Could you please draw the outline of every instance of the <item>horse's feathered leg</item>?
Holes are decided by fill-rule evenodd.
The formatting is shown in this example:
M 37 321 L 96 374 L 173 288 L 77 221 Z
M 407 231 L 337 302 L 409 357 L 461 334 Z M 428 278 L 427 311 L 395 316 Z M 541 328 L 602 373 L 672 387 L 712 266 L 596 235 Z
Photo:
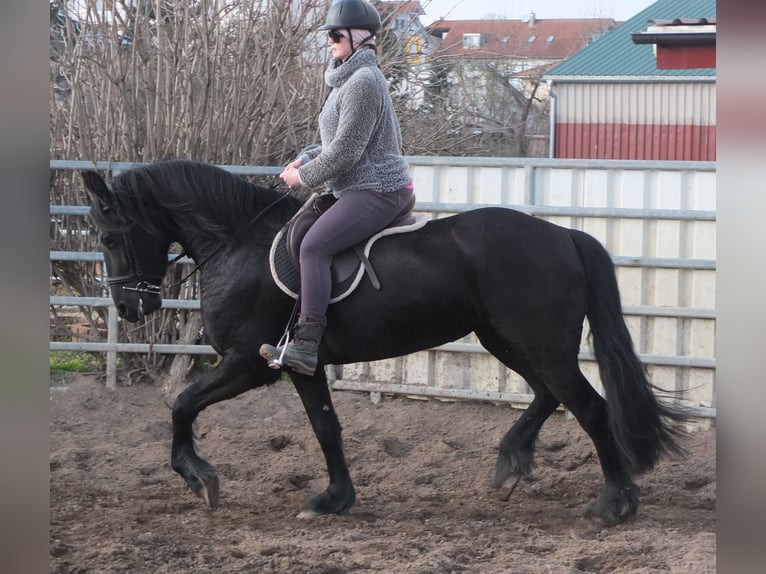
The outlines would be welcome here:
M 343 450 L 341 435 L 341 427 L 333 406 L 324 369 L 320 366 L 312 378 L 296 373 L 291 373 L 291 378 L 304 406 L 316 437 L 325 456 L 329 477 L 329 485 L 327 490 L 313 497 L 306 502 L 299 516 L 306 517 L 327 514 L 341 514 L 347 512 L 356 500 L 355 493 Z
M 484 347 L 506 366 L 522 375 L 535 393 L 534 399 L 501 440 L 495 468 L 495 474 L 492 486 L 502 490 L 501 499 L 508 500 L 522 478 L 532 470 L 536 439 L 543 424 L 559 405 L 559 402 L 528 367 L 525 360 L 513 352 L 511 346 L 505 339 L 489 326 L 476 329 L 476 334 Z
M 204 499 L 210 508 L 216 508 L 219 499 L 218 480 L 214 467 L 195 453 L 192 426 L 199 413 L 209 405 L 232 398 L 257 386 L 272 383 L 279 378 L 279 373 L 269 369 L 261 362 L 248 361 L 234 354 L 227 354 L 216 368 L 204 374 L 200 380 L 190 386 L 177 396 L 173 409 L 173 436 L 171 458 L 171 467 L 182 476 L 194 494 Z
M 633 481 L 610 434 L 608 422 L 606 401 L 596 392 L 579 369 L 578 364 L 574 362 L 568 366 L 552 367 L 548 368 L 544 379 L 552 391 L 571 412 L 594 443 L 604 477 L 605 484 L 597 499 L 588 506 L 585 515 L 609 526 L 623 522 L 634 515 L 638 509 L 639 490 Z
M 535 391 L 535 397 L 528 407 L 501 440 L 495 470 L 493 487 L 504 490 L 502 500 L 508 500 L 521 478 L 529 473 L 533 466 L 533 461 L 536 439 L 543 424 L 559 405 L 559 401 L 549 392 L 544 387 L 539 389 L 532 387 Z

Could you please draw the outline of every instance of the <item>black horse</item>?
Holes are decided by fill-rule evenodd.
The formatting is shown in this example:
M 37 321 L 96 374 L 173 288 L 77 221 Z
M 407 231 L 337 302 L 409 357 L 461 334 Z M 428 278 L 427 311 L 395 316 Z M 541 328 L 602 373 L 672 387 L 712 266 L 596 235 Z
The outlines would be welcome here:
M 636 514 L 639 490 L 631 478 L 652 468 L 663 454 L 680 453 L 680 411 L 658 401 L 635 352 L 624 320 L 613 264 L 608 253 L 596 239 L 578 230 L 567 229 L 508 208 L 486 207 L 431 221 L 418 230 L 381 239 L 373 248 L 370 258 L 384 288 L 377 291 L 365 280 L 352 295 L 330 306 L 316 374 L 312 377 L 289 372 L 326 459 L 329 488 L 304 503 L 303 514 L 346 513 L 356 500 L 342 445 L 340 428 L 322 365 L 380 360 L 431 348 L 474 332 L 484 347 L 506 366 L 520 374 L 534 391 L 534 399 L 501 440 L 493 485 L 512 490 L 523 475 L 531 470 L 536 439 L 542 424 L 561 403 L 571 411 L 595 444 L 606 484 L 585 513 L 606 524 L 616 524 Z M 278 380 L 281 372 L 268 367 L 257 351 L 262 343 L 280 340 L 295 301 L 281 291 L 270 276 L 268 254 L 276 233 L 301 208 L 301 200 L 277 190 L 254 185 L 221 168 L 192 161 L 175 160 L 136 167 L 115 176 L 109 186 L 97 172 L 81 173 L 93 200 L 90 214 L 99 230 L 113 299 L 122 318 L 136 322 L 161 306 L 160 286 L 167 269 L 169 246 L 176 241 L 200 267 L 202 317 L 207 338 L 222 358 L 219 365 L 178 395 L 173 408 L 172 467 L 212 509 L 219 500 L 216 470 L 196 453 L 191 425 L 205 407 Z M 606 400 L 592 388 L 577 364 L 584 317 L 588 317 Z

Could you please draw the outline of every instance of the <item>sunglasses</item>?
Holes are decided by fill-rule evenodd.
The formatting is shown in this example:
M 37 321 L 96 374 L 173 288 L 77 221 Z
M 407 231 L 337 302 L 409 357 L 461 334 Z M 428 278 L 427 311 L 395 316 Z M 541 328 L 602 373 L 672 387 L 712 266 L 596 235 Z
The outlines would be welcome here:
M 329 30 L 328 32 L 328 36 L 332 43 L 340 43 L 342 39 L 346 37 L 345 35 L 336 30 Z

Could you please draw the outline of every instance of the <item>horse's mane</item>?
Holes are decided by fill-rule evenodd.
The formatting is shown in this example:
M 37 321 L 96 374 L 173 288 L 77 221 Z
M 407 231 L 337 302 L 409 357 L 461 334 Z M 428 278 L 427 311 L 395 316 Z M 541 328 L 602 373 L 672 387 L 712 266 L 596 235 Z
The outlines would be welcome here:
M 299 200 L 292 196 L 285 197 L 261 216 L 262 211 L 284 196 L 283 192 L 251 183 L 217 166 L 189 160 L 168 160 L 140 166 L 124 172 L 113 179 L 111 185 L 127 218 L 147 228 L 151 232 L 161 236 L 163 227 L 170 225 L 194 230 L 196 234 L 237 242 L 259 236 L 272 236 L 297 209 Z

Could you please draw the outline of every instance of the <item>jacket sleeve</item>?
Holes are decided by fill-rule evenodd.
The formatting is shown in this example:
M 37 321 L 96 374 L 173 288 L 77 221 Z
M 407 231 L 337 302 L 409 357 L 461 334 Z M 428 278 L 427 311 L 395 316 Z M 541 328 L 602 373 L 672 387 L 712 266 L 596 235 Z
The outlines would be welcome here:
M 310 149 L 305 150 L 297 157 L 301 159 L 304 165 L 316 157 L 321 153 L 322 149 L 320 145 L 315 145 L 313 146 L 306 146 L 310 148 Z

